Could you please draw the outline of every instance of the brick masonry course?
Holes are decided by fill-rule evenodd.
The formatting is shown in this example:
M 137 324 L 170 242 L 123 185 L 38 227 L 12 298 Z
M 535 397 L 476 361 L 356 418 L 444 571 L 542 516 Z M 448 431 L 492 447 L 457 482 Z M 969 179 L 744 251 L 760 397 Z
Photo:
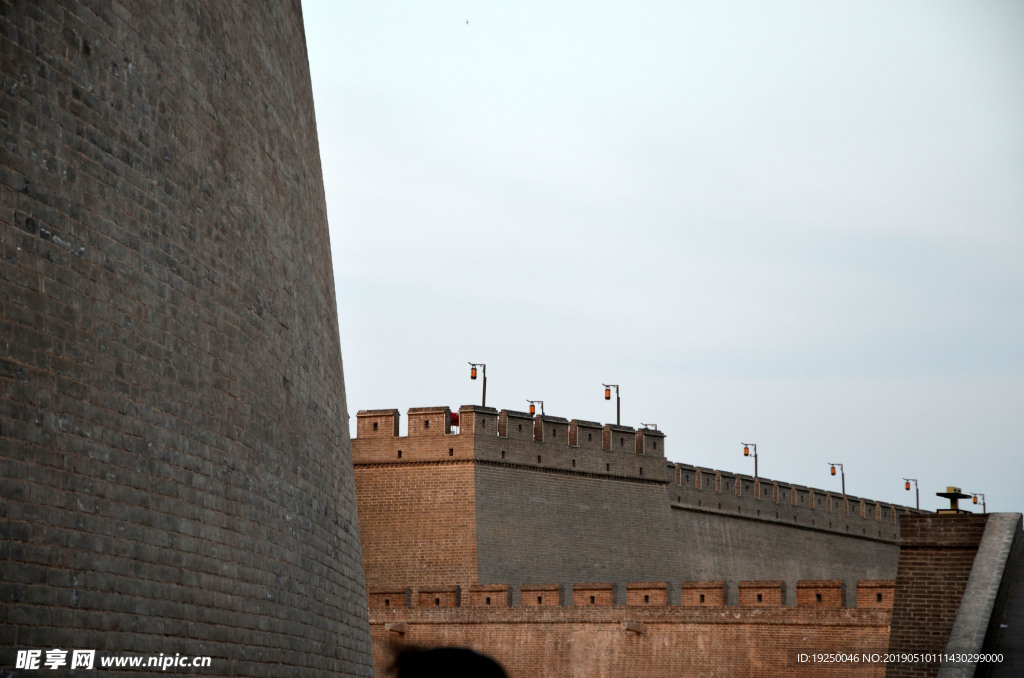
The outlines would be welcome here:
M 474 406 L 459 407 L 459 428 L 451 427 L 451 408 L 440 406 L 409 409 L 407 436 L 398 436 L 400 412 L 393 409 L 359 411 L 353 449 L 368 585 L 373 590 L 424 584 L 559 584 L 564 588 L 580 582 L 615 583 L 615 603 L 624 603 L 626 582 L 722 581 L 726 604 L 737 604 L 737 580 L 783 581 L 779 591 L 786 605 L 796 605 L 798 580 L 840 581 L 827 599 L 840 595 L 842 606 L 853 607 L 857 580 L 894 580 L 899 552 L 898 517 L 916 510 L 766 479 L 672 463 L 665 459 L 666 435 L 661 432 Z M 668 588 L 669 603 L 679 604 L 680 590 L 674 585 Z
M 372 675 L 370 644 L 325 205 L 301 12 L 298 3 L 42 2 L 0 3 L 0 338 L 0 467 L 3 666 L 14 666 L 13 648 L 75 648 L 117 653 L 211 655 L 214 662 L 204 675 Z
M 677 607 L 525 606 L 501 609 L 463 608 L 371 609 L 371 623 L 375 660 L 381 675 L 390 662 L 395 644 L 467 646 L 495 657 L 507 669 L 510 678 L 531 678 L 535 676 L 601 676 L 605 678 L 627 678 L 635 676 L 707 676 L 716 677 L 785 675 L 798 678 L 823 676 L 880 678 L 886 674 L 884 662 L 851 662 L 830 665 L 799 662 L 799 653 L 884 654 L 891 611 L 884 609 L 727 608 L 701 609 Z
M 989 515 L 953 515 L 906 516 L 900 520 L 903 539 L 894 594 L 892 628 L 889 640 L 889 651 L 893 653 L 942 653 L 946 648 Z M 887 678 L 930 678 L 938 675 L 941 661 L 925 663 L 895 663 L 888 667 Z

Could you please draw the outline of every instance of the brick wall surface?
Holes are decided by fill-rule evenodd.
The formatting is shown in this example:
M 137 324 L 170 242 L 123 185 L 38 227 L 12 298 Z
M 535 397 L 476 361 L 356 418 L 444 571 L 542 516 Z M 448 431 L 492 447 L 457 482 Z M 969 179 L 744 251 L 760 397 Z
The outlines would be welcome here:
M 681 606 L 699 606 L 720 607 L 725 605 L 725 584 L 721 581 L 716 582 L 684 582 L 681 587 Z
M 462 602 L 463 606 L 472 607 L 508 607 L 511 602 L 511 593 L 509 585 L 477 585 L 464 588 L 462 595 Z
M 831 580 L 827 581 L 810 581 L 798 582 L 796 590 L 796 605 L 802 607 L 842 607 L 844 603 L 843 581 L 838 580 Z
M 13 648 L 95 649 L 103 653 L 211 655 L 206 675 L 369 675 L 372 670 L 327 223 L 302 19 L 298 2 L 240 3 L 40 0 L 0 3 L 0 497 L 0 599 L 0 667 L 14 666 Z
M 864 538 L 850 537 L 827 530 L 802 528 L 773 521 L 774 511 L 769 505 L 766 509 L 772 511 L 772 519 L 768 521 L 759 520 L 758 516 L 712 513 L 689 510 L 672 510 L 673 534 L 677 534 L 681 545 L 676 560 L 676 566 L 681 572 L 679 579 L 743 580 L 778 579 L 791 583 L 804 579 L 839 579 L 849 583 L 861 579 L 891 579 L 895 577 L 899 548 L 891 543 Z M 717 509 L 718 497 L 713 491 L 703 500 Z
M 898 556 L 896 516 L 909 509 L 849 497 L 847 501 L 820 490 L 666 462 L 664 434 L 571 420 L 566 431 L 562 418 L 463 405 L 460 428 L 445 435 L 440 426 L 423 427 L 424 412 L 447 412 L 446 408 L 415 408 L 409 412 L 410 437 L 394 436 L 396 410 L 364 410 L 358 416 L 360 435 L 352 445 L 357 470 L 388 463 L 393 484 L 387 501 L 416 506 L 416 515 L 443 515 L 467 528 L 456 531 L 461 555 L 475 550 L 475 574 L 453 573 L 439 558 L 412 568 L 405 546 L 390 533 L 387 549 L 372 546 L 377 533 L 405 529 L 406 520 L 391 524 L 394 508 L 385 509 L 378 494 L 382 486 L 360 490 L 360 504 L 390 512 L 378 517 L 362 514 L 366 563 L 373 589 L 387 581 L 433 583 L 549 583 L 719 580 L 782 580 L 786 605 L 796 605 L 797 580 L 839 580 L 845 584 L 844 606 L 854 605 L 854 582 L 860 579 L 894 579 Z M 445 463 L 465 461 L 473 468 L 473 502 L 454 509 L 448 493 L 418 494 L 419 481 L 402 482 L 401 476 L 417 477 L 423 464 L 437 463 L 437 473 L 461 473 L 465 467 Z M 428 524 L 405 532 L 414 541 L 419 533 L 433 539 L 439 527 Z M 534 421 L 555 427 L 555 435 L 537 436 Z M 405 561 L 402 571 L 388 574 L 388 565 L 379 559 Z M 676 603 L 679 589 L 671 586 L 667 598 Z M 735 588 L 725 591 L 728 603 L 735 604 Z M 458 554 L 456 570 L 471 562 Z M 598 432 L 611 449 L 603 450 Z
M 628 584 L 626 588 L 626 605 L 633 606 L 656 606 L 668 604 L 668 588 L 666 584 Z
M 360 465 L 356 467 L 356 481 L 367 586 L 372 590 L 394 587 L 440 585 L 468 585 L 477 583 L 477 561 L 474 495 L 474 469 L 471 463 L 439 461 L 435 463 Z M 415 447 L 405 446 L 415 458 Z
M 615 604 L 615 596 L 614 585 L 609 583 L 591 583 L 589 584 L 577 584 L 572 587 L 572 596 L 574 605 L 581 606 L 597 605 L 600 606 L 609 606 Z
M 879 677 L 885 674 L 885 665 L 878 662 L 831 664 L 800 663 L 799 653 L 885 653 L 890 614 L 884 610 L 772 608 L 727 609 L 588 607 L 563 608 L 527 607 L 498 610 L 467 609 L 403 610 L 374 610 L 370 618 L 378 676 L 384 676 L 394 645 L 409 644 L 423 646 L 454 645 L 470 647 L 498 659 L 512 678 L 532 678 L 539 676 L 630 678 L 637 676 L 700 676 L 733 678 L 737 676 L 844 677 Z M 388 631 L 387 624 L 397 625 L 404 633 Z
M 892 626 L 888 650 L 893 653 L 925 653 L 942 652 L 946 647 L 988 517 L 984 515 L 953 515 L 901 516 L 902 540 L 894 594 Z M 937 676 L 941 662 L 892 663 L 885 674 L 889 678 L 923 678 Z
M 861 581 L 857 583 L 856 592 L 856 607 L 860 608 L 869 607 L 884 607 L 891 608 L 893 604 L 893 597 L 895 586 L 895 580 L 878 580 L 876 581 Z
M 738 604 L 745 607 L 768 606 L 779 606 L 783 604 L 785 587 L 782 581 L 751 581 L 749 582 L 740 582 L 738 586 Z
M 481 582 L 595 582 L 669 580 L 675 546 L 667 537 L 664 527 L 668 522 L 668 508 L 661 485 L 618 478 L 600 478 L 549 470 L 478 464 L 476 471 L 476 500 L 479 574 Z

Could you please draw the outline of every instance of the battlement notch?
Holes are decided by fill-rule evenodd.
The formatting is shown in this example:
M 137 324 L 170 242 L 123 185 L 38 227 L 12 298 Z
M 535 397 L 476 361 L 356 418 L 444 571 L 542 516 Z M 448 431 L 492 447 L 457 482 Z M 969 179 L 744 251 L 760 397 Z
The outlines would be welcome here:
M 410 438 L 451 434 L 451 412 L 448 406 L 436 406 L 434 407 L 427 407 L 409 408 L 408 413 L 408 434 Z
M 585 450 L 601 451 L 603 448 L 602 427 L 601 423 L 574 419 L 569 422 L 569 445 L 575 447 Z
M 360 410 L 357 414 L 357 437 L 361 438 L 382 437 L 399 437 L 399 411 L 395 409 L 378 409 L 376 410 Z
M 665 434 L 655 428 L 644 427 L 637 430 L 635 434 L 635 451 L 637 455 L 656 456 L 665 457 L 665 448 L 664 444 Z
M 458 410 L 460 434 L 465 433 L 472 435 L 497 435 L 498 429 L 498 410 L 494 408 L 471 405 L 463 405 Z
M 606 582 L 580 582 L 570 586 L 562 584 L 522 584 L 519 588 L 518 602 L 514 602 L 514 587 L 508 584 L 453 585 L 371 590 L 369 594 L 370 608 L 428 608 L 588 607 L 708 608 L 737 607 L 785 607 L 787 585 L 782 581 L 694 581 L 681 583 L 682 595 L 679 604 L 669 602 L 669 584 L 665 582 L 630 582 L 625 584 Z M 839 609 L 846 607 L 846 584 L 841 580 L 800 580 L 795 583 L 796 607 Z M 856 582 L 857 594 L 855 608 L 892 609 L 895 584 L 894 580 L 861 580 Z M 726 594 L 728 586 L 736 586 L 739 598 L 728 603 Z
M 607 424 L 603 427 L 602 436 L 602 447 L 604 451 L 615 451 L 619 452 L 628 451 L 635 445 L 636 430 L 632 427 L 617 425 Z
M 569 423 L 567 419 L 541 414 L 534 417 L 534 438 L 535 442 L 555 444 L 560 444 L 565 446 L 569 446 Z
M 499 412 L 498 419 L 498 436 L 507 438 L 511 440 L 534 440 L 534 432 L 533 427 L 534 415 L 525 412 L 503 409 Z

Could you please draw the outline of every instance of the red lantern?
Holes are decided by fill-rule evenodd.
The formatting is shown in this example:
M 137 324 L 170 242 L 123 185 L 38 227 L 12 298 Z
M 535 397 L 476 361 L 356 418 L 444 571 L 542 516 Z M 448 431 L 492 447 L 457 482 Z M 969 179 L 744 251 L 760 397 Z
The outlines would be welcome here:
M 743 449 L 744 455 L 745 456 L 749 456 L 749 448 L 748 446 L 744 446 L 744 451 Z
M 472 366 L 471 369 L 471 380 L 473 380 L 477 379 L 477 370 L 476 366 Z
M 834 466 L 832 466 L 830 470 L 831 475 L 834 476 L 836 475 L 836 470 Z
M 905 483 L 905 488 L 908 492 L 910 489 L 910 483 L 911 482 L 907 481 Z
M 604 396 L 605 400 L 610 400 L 611 395 L 610 388 L 605 388 Z

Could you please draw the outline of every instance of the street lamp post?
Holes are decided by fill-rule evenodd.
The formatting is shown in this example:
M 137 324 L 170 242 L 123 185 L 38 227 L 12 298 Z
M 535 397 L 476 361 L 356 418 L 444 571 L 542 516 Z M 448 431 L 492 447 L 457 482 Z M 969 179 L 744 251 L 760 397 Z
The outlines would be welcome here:
M 829 462 L 831 469 L 831 474 L 832 476 L 836 475 L 836 467 L 838 466 L 840 470 L 841 475 L 842 487 L 842 493 L 845 500 L 846 495 L 845 488 L 845 474 L 844 469 L 842 463 L 833 463 Z
M 972 493 L 973 501 L 975 505 L 978 503 L 978 498 L 981 497 L 981 502 L 983 509 L 983 514 L 987 514 L 987 510 L 985 500 L 985 495 L 982 493 Z
M 471 368 L 471 372 L 470 376 L 471 380 L 477 379 L 477 367 L 481 368 L 482 374 L 482 406 L 486 408 L 486 388 L 487 384 L 486 369 L 486 364 L 478 364 L 470 362 Z
M 759 478 L 758 471 L 758 464 L 757 445 L 753 443 L 741 443 L 744 447 L 744 456 L 753 456 L 755 465 L 755 472 L 754 477 L 756 481 Z M 753 448 L 753 452 L 751 454 L 750 448 Z
M 916 498 L 916 507 L 919 511 L 920 507 L 919 502 L 919 490 L 918 483 L 917 479 L 903 478 L 905 482 L 905 490 L 908 491 L 910 490 L 910 483 L 913 482 L 914 483 Z
M 616 393 L 616 425 L 621 425 L 620 418 L 621 403 L 618 385 L 603 384 L 605 390 L 604 394 L 605 400 L 610 400 L 611 396 L 611 388 L 614 388 Z

